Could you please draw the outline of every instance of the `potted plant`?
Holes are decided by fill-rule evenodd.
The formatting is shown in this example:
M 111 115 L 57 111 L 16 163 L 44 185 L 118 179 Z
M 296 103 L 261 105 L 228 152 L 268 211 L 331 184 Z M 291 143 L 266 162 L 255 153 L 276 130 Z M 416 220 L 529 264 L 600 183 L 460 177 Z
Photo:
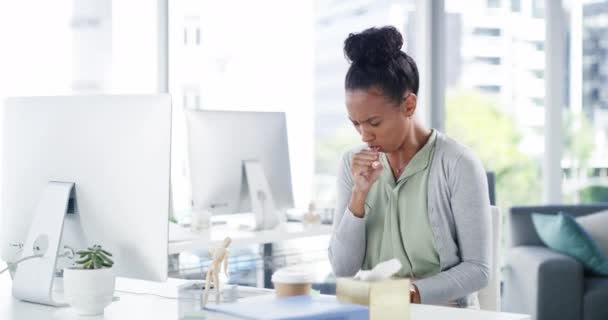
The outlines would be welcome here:
M 112 300 L 114 292 L 115 282 L 115 277 L 112 268 L 113 262 L 111 258 L 112 254 L 104 249 L 99 245 L 95 245 L 82 251 L 75 253 L 79 256 L 74 267 L 64 269 L 64 290 L 66 301 L 73 307 L 77 314 L 82 315 L 98 315 L 103 314 L 105 308 Z

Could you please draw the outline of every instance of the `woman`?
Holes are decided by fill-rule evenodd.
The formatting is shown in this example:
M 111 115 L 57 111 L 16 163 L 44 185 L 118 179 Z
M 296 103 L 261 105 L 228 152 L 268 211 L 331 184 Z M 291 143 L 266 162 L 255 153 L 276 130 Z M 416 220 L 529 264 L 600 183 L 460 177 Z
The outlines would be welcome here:
M 395 257 L 403 264 L 398 276 L 413 278 L 413 284 L 410 288 L 411 302 L 469 307 L 478 307 L 476 292 L 486 286 L 490 277 L 491 241 L 491 219 L 487 183 L 484 168 L 471 150 L 438 131 L 424 127 L 415 117 L 419 84 L 418 70 L 413 59 L 401 50 L 403 43 L 402 35 L 393 27 L 371 28 L 357 34 L 350 34 L 344 43 L 344 52 L 351 64 L 345 78 L 346 104 L 349 117 L 366 146 L 356 148 L 344 154 L 338 175 L 338 198 L 333 234 L 330 242 L 329 256 L 335 276 L 352 276 L 360 269 L 370 269 L 379 263 Z

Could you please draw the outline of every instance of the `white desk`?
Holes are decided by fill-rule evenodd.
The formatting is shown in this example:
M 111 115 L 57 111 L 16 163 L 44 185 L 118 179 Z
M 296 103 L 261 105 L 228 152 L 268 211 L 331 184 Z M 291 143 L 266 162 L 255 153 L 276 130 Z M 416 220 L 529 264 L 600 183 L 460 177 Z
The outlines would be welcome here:
M 169 230 L 169 254 L 177 254 L 184 251 L 203 251 L 220 245 L 225 237 L 229 236 L 232 240 L 232 246 L 264 244 L 314 236 L 330 235 L 332 231 L 332 226 L 328 225 L 320 225 L 305 227 L 301 222 L 287 222 L 272 230 L 253 231 L 251 228 L 254 224 L 254 219 L 252 214 L 233 214 L 231 215 L 213 216 L 211 221 L 225 221 L 226 225 L 213 225 L 209 231 L 202 235 L 196 235 L 191 232 L 189 228 L 184 227 L 171 223 Z
M 322 224 L 318 225 L 306 226 L 300 222 L 286 222 L 271 230 L 254 231 L 252 229 L 255 224 L 254 215 L 249 213 L 212 216 L 210 221 L 215 222 L 221 221 L 226 224 L 220 225 L 214 225 L 206 232 L 202 235 L 193 234 L 188 227 L 184 227 L 170 222 L 169 229 L 169 238 L 168 251 L 169 255 L 178 254 L 185 251 L 196 252 L 205 252 L 210 248 L 220 247 L 226 236 L 231 237 L 233 247 L 245 245 L 263 245 L 263 260 L 273 256 L 273 243 L 308 237 L 331 235 L 332 230 L 332 226 Z M 262 277 L 259 284 L 267 288 L 271 288 L 271 270 L 264 268 Z
M 70 308 L 56 308 L 24 302 L 12 298 L 11 291 L 12 284 L 7 273 L 0 275 L 0 320 L 22 320 L 41 319 L 70 320 L 74 319 L 87 320 L 94 320 L 103 319 L 108 320 L 155 319 L 170 320 L 178 318 L 178 300 L 146 295 L 138 295 L 117 292 L 116 295 L 120 297 L 119 301 L 114 302 L 106 308 L 104 316 L 96 317 L 80 317 L 75 315 Z M 481 311 L 422 305 L 412 305 L 411 312 L 411 320 L 443 319 L 448 320 L 528 320 L 531 318 L 527 315 Z M 215 313 L 207 313 L 207 320 L 227 320 L 235 318 Z M 152 284 L 138 291 L 139 292 L 150 291 Z M 151 292 L 158 293 L 155 289 Z
M 169 320 L 178 318 L 178 305 L 177 300 L 158 297 L 150 295 L 138 295 L 126 293 L 115 292 L 115 296 L 118 296 L 120 300 L 112 302 L 105 310 L 104 316 L 78 316 L 68 307 L 57 308 L 20 301 L 12 297 L 11 290 L 12 283 L 7 273 L 0 275 L 0 319 L 5 320 L 44 320 L 48 319 L 61 320 L 89 320 L 150 319 Z M 132 290 L 138 292 L 149 292 L 158 294 L 160 290 L 155 290 L 150 286 L 146 286 L 139 290 Z M 235 319 L 219 314 L 214 314 L 213 317 L 207 317 L 211 320 Z

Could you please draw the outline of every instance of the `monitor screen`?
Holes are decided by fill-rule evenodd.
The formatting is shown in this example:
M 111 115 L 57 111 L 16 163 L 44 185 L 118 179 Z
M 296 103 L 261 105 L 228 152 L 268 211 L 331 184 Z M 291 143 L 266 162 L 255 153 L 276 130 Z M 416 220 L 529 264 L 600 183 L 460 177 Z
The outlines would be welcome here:
M 273 198 L 276 209 L 280 211 L 293 207 L 292 185 L 285 113 L 278 112 L 212 111 L 208 110 L 186 110 L 189 141 L 189 152 L 193 207 L 198 210 L 212 208 L 212 213 L 219 214 L 248 212 L 252 210 L 245 170 L 244 162 L 253 161 L 261 164 Z

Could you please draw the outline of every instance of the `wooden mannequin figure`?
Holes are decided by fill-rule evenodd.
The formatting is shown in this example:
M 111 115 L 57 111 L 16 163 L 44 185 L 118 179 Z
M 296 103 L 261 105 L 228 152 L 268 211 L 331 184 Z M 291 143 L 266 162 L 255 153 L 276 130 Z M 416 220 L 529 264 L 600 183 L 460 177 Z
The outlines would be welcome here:
M 208 269 L 206 277 L 205 286 L 204 300 L 203 305 L 206 305 L 208 300 L 208 294 L 212 283 L 215 290 L 216 296 L 216 303 L 220 303 L 221 296 L 220 295 L 220 289 L 219 274 L 222 269 L 222 263 L 224 267 L 223 270 L 227 277 L 228 275 L 228 267 L 229 247 L 231 243 L 231 237 L 226 237 L 223 242 L 222 247 L 211 249 L 209 251 L 212 261 Z

